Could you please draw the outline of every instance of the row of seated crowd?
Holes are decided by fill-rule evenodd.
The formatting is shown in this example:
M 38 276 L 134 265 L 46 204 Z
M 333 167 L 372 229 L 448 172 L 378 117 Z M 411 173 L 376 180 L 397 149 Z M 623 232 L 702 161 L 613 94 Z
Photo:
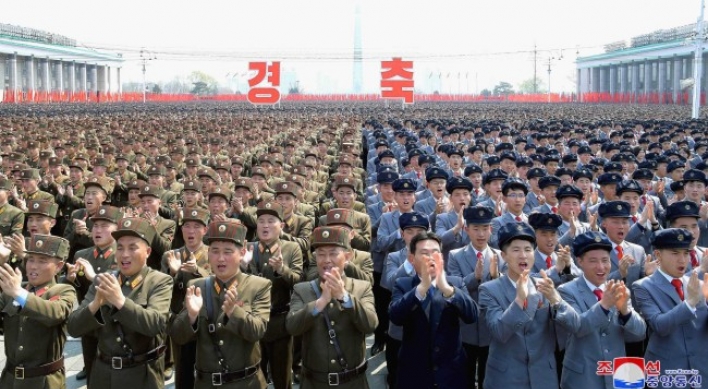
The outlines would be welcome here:
M 647 360 L 646 375 L 626 372 L 620 378 L 654 387 L 699 387 L 708 366 L 704 345 L 708 343 L 708 122 L 688 119 L 688 106 L 657 106 L 423 103 L 401 109 L 384 108 L 374 103 L 335 103 L 286 103 L 276 110 L 233 103 L 0 106 L 0 314 L 7 361 L 0 377 L 1 388 L 63 388 L 66 382 L 63 352 L 67 336 L 80 337 L 85 369 L 77 375 L 90 389 L 115 387 L 162 388 L 173 375 L 176 388 L 283 388 L 368 387 L 369 358 L 385 352 L 387 386 L 393 388 L 614 388 L 612 360 L 637 356 Z M 367 352 L 366 338 L 373 333 L 373 344 Z

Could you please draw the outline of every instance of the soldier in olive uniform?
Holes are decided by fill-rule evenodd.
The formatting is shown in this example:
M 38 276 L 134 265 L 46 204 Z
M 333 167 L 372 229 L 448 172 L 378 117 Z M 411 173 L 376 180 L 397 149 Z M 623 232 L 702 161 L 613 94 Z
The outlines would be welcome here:
M 116 162 L 117 170 L 112 174 L 115 184 L 111 199 L 111 205 L 118 207 L 122 207 L 128 205 L 128 184 L 132 181 L 137 179 L 137 175 L 128 169 L 129 163 L 129 156 L 120 154 L 115 158 Z
M 84 185 L 85 191 L 84 198 L 85 208 L 78 209 L 72 213 L 71 220 L 67 223 L 63 237 L 69 241 L 71 245 L 70 258 L 73 258 L 77 251 L 94 246 L 90 233 L 93 223 L 91 217 L 95 216 L 103 203 L 110 199 L 111 184 L 106 177 L 91 177 Z
M 163 190 L 161 187 L 153 185 L 146 185 L 141 189 L 140 196 L 142 212 L 141 217 L 145 218 L 155 229 L 157 233 L 154 240 L 151 244 L 152 251 L 148 260 L 148 264 L 151 268 L 160 270 L 161 266 L 162 255 L 171 248 L 176 228 L 176 224 L 174 220 L 166 219 L 159 215 L 159 210 L 162 203 L 158 194 Z
M 69 243 L 63 238 L 36 234 L 32 239 L 27 250 L 26 269 L 30 275 L 26 288 L 22 289 L 22 275 L 19 269 L 13 269 L 7 264 L 0 266 L 0 288 L 2 292 L 0 299 L 0 309 L 1 313 L 0 328 L 4 336 L 6 361 L 0 380 L 0 388 L 65 388 L 65 375 L 63 353 L 66 337 L 65 333 L 67 320 L 76 300 L 76 294 L 72 286 L 55 283 L 55 277 L 62 268 L 69 252 Z
M 111 233 L 117 229 L 117 223 L 124 216 L 119 208 L 104 205 L 100 207 L 97 213 L 91 219 L 93 226 L 90 233 L 94 246 L 77 251 L 72 262 L 66 264 L 67 270 L 64 281 L 73 285 L 77 292 L 79 303 L 83 301 L 96 275 L 117 269 L 115 258 L 116 243 Z M 84 367 L 76 376 L 77 380 L 81 380 L 87 378 L 96 355 L 98 343 L 97 339 L 89 334 L 81 338 Z
M 272 281 L 270 319 L 266 333 L 261 343 L 263 358 L 261 365 L 264 372 L 269 370 L 275 389 L 292 388 L 291 375 L 291 367 L 293 359 L 293 337 L 285 330 L 285 322 L 290 303 L 290 299 L 294 285 L 303 279 L 303 259 L 301 249 L 297 243 L 288 241 L 281 238 L 281 232 L 284 227 L 283 216 L 283 207 L 275 202 L 266 202 L 259 206 L 257 212 L 257 241 L 250 245 L 249 250 L 250 255 L 241 262 L 243 270 L 250 274 L 255 274 Z
M 15 234 L 3 237 L 4 243 L 11 251 L 10 255 L 6 258 L 0 257 L 0 262 L 8 262 L 12 268 L 20 267 L 24 273 L 23 261 L 26 256 L 26 251 L 29 240 L 25 236 L 33 237 L 36 234 L 51 235 L 51 229 L 55 226 L 58 207 L 56 203 L 36 200 L 30 200 L 27 205 L 28 210 L 25 212 L 26 228 L 25 234 Z
M 353 256 L 345 264 L 344 270 L 347 277 L 368 281 L 373 284 L 373 262 L 370 252 L 359 250 L 355 248 L 354 242 L 358 235 L 354 227 L 355 223 L 354 218 L 355 211 L 340 208 L 330 209 L 326 216 L 325 225 L 329 227 L 338 227 L 346 229 L 349 233 Z M 318 278 L 318 272 L 315 258 L 311 258 L 307 272 L 307 279 L 312 280 Z
M 38 185 L 41 178 L 39 170 L 34 168 L 22 170 L 21 175 L 22 195 L 22 199 L 26 202 L 30 200 L 54 201 L 54 196 L 49 193 L 39 190 Z
M 177 344 L 184 344 L 190 341 L 197 341 L 195 389 L 210 388 L 217 385 L 226 388 L 248 388 L 261 389 L 266 387 L 265 378 L 259 367 L 261 355 L 259 342 L 266 333 L 271 303 L 271 282 L 263 278 L 243 273 L 240 269 L 240 263 L 246 252 L 246 228 L 233 220 L 211 222 L 208 232 L 209 262 L 214 276 L 192 280 L 186 292 L 184 309 L 173 322 L 169 333 Z
M 295 183 L 286 181 L 275 184 L 276 200 L 283 208 L 283 220 L 284 224 L 282 232 L 283 239 L 297 243 L 301 249 L 303 259 L 306 260 L 310 258 L 310 237 L 314 227 L 310 219 L 302 215 L 295 213 L 295 208 L 297 204 L 297 186 Z
M 22 210 L 9 204 L 9 199 L 11 195 L 14 185 L 13 181 L 9 179 L 0 177 L 0 236 L 9 236 L 15 234 L 22 234 L 22 232 L 24 225 L 25 216 Z
M 58 226 L 57 230 L 63 235 L 67 225 L 70 223 L 72 213 L 76 210 L 84 207 L 83 199 L 85 190 L 84 185 L 84 167 L 74 161 L 69 164 L 69 182 L 62 186 L 58 185 L 55 200 L 59 205 Z
M 147 220 L 140 218 L 124 218 L 119 221 L 118 230 L 111 233 L 117 242 L 116 256 L 119 272 L 98 274 L 80 307 L 69 316 L 68 333 L 75 337 L 91 334 L 98 338 L 98 354 L 92 368 L 89 389 L 118 388 L 164 388 L 163 368 L 164 342 L 166 333 L 173 278 L 147 266 L 147 260 L 151 250 L 150 245 L 157 233 Z
M 208 211 L 198 208 L 184 208 L 183 213 L 182 224 L 180 228 L 184 238 L 185 245 L 176 249 L 168 251 L 163 255 L 161 271 L 173 277 L 174 283 L 170 308 L 172 320 L 182 311 L 188 282 L 194 279 L 209 276 L 211 272 L 208 261 L 208 246 L 202 242 L 206 234 L 210 216 Z M 177 375 L 175 379 L 176 389 L 192 388 L 194 384 L 193 368 L 195 361 L 196 345 L 193 341 L 180 346 L 172 342 L 170 345 L 175 368 Z M 171 367 L 169 362 L 166 367 Z M 168 363 L 170 357 L 168 352 Z
M 348 230 L 337 227 L 318 227 L 313 232 L 312 245 L 315 249 L 319 278 L 310 282 L 299 283 L 295 287 L 286 324 L 288 332 L 295 336 L 303 335 L 302 350 L 302 388 L 327 388 L 334 384 L 344 388 L 368 388 L 366 373 L 366 336 L 374 331 L 378 323 L 371 282 L 354 279 L 345 275 L 344 268 L 351 249 Z

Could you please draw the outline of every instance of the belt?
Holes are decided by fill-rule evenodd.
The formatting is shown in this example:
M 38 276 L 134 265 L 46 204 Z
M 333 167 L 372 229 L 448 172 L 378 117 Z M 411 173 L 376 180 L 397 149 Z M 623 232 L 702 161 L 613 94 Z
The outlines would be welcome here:
M 303 376 L 318 382 L 326 383 L 330 386 L 337 386 L 348 382 L 365 373 L 367 369 L 367 361 L 364 361 L 362 364 L 355 368 L 350 370 L 346 370 L 342 372 L 334 373 L 324 373 L 312 371 L 303 367 L 302 372 Z
M 214 386 L 219 386 L 250 377 L 254 375 L 258 372 L 259 368 L 260 362 L 242 370 L 227 372 L 222 372 L 212 373 L 200 371 L 195 369 L 195 378 L 200 379 L 211 378 L 211 384 Z
M 165 352 L 167 346 L 163 345 L 144 354 L 138 355 L 131 357 L 121 357 L 119 356 L 113 357 L 103 354 L 99 349 L 97 356 L 98 359 L 103 362 L 110 365 L 113 370 L 120 370 L 124 368 L 129 368 L 147 363 L 159 359 Z
M 32 368 L 28 368 L 21 366 L 14 367 L 9 364 L 6 365 L 4 370 L 12 373 L 14 378 L 19 380 L 23 380 L 26 378 L 31 378 L 45 376 L 61 370 L 64 368 L 64 359 L 63 356 L 55 361 Z

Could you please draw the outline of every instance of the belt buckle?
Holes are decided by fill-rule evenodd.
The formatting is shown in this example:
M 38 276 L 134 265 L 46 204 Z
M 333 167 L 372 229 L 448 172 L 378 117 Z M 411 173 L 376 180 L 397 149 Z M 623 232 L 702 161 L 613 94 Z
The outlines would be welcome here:
M 25 378 L 25 368 L 23 367 L 16 367 L 14 370 L 14 377 L 15 379 L 24 380 Z
M 123 358 L 121 357 L 112 357 L 111 360 L 111 365 L 112 369 L 119 370 L 123 369 Z
M 328 385 L 331 386 L 338 386 L 340 383 L 339 374 L 337 373 L 328 373 Z
M 211 376 L 211 382 L 213 386 L 220 386 L 223 384 L 222 373 L 212 373 Z

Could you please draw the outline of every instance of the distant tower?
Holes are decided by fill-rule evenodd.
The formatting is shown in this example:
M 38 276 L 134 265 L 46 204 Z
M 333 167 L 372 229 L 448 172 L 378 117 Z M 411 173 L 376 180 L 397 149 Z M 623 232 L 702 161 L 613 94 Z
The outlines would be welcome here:
M 358 3 L 355 7 L 355 16 L 354 39 L 353 73 L 353 92 L 358 94 L 362 92 L 363 80 L 362 46 L 361 33 L 361 15 L 360 6 Z

